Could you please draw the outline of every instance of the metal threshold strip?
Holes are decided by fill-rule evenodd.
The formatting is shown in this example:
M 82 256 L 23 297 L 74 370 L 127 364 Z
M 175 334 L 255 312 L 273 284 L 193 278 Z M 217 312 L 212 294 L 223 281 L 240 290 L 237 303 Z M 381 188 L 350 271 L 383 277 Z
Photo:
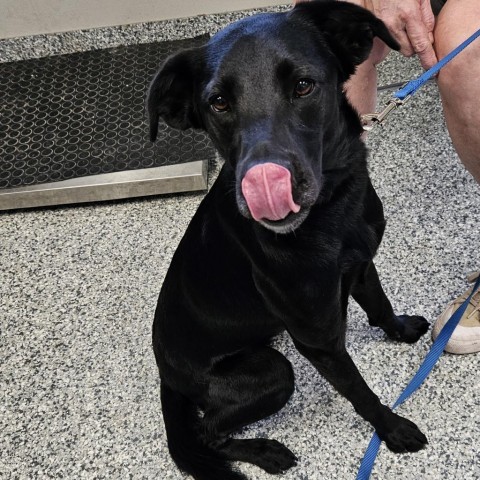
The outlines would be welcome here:
M 181 164 L 95 175 L 67 180 L 22 187 L 0 190 L 0 210 L 8 210 L 15 209 L 112 200 L 198 190 L 203 190 L 207 188 L 207 174 L 208 160 Z

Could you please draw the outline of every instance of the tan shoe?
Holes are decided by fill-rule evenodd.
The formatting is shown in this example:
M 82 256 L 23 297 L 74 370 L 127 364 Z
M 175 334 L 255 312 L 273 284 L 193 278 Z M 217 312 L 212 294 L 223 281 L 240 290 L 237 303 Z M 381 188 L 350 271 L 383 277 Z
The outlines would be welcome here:
M 463 315 L 444 349 L 449 353 L 460 354 L 475 353 L 480 351 L 480 288 L 473 296 Z M 434 325 L 432 331 L 432 339 L 435 340 L 443 327 L 454 313 L 466 299 L 470 294 L 473 288 L 472 287 L 459 297 L 448 304 L 444 312 L 439 316 Z M 470 282 L 474 283 L 479 276 L 480 272 L 475 272 L 467 277 Z

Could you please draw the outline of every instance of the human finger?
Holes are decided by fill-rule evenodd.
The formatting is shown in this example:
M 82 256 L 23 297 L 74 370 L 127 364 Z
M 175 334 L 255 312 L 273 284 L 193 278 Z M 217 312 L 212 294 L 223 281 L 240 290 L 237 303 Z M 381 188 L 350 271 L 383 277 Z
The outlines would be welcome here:
M 405 56 L 408 57 L 414 56 L 415 52 L 409 38 L 404 27 L 402 28 L 391 29 L 392 34 L 399 44 L 400 46 L 400 53 Z
M 431 38 L 424 23 L 416 18 L 411 18 L 406 25 L 406 33 L 408 36 L 409 40 L 414 52 L 418 55 L 421 63 L 424 68 L 427 69 L 431 68 L 437 61 L 437 57 L 432 45 Z
M 428 33 L 433 35 L 435 24 L 435 17 L 431 5 L 431 0 L 420 0 L 420 8 L 422 20 L 426 28 Z

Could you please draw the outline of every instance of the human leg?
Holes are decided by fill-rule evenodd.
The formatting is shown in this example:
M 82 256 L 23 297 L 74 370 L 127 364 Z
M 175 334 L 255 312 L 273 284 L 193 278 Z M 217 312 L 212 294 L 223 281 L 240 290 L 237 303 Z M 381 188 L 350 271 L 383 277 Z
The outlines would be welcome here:
M 438 84 L 442 101 L 446 123 L 454 146 L 463 164 L 480 184 L 480 81 L 480 40 L 476 40 L 441 70 L 438 76 Z M 480 2 L 476 0 L 448 0 L 438 15 L 434 33 L 435 39 L 435 48 L 438 58 L 442 58 L 472 34 L 480 28 Z
M 386 58 L 390 50 L 381 40 L 375 38 L 372 51 L 368 59 L 358 66 L 354 75 L 349 79 L 345 85 L 345 90 L 348 100 L 357 111 L 361 115 L 374 112 L 376 108 L 377 96 L 377 65 Z
M 391 50 L 379 39 L 375 38 L 373 43 L 373 47 L 368 58 L 361 64 L 357 68 L 354 75 L 345 83 L 345 92 L 350 103 L 360 115 L 374 112 L 376 108 L 377 96 L 377 65 L 383 61 Z M 367 8 L 365 0 L 345 0 L 359 6 Z
M 478 79 L 480 75 L 480 40 L 477 39 L 439 72 L 438 81 L 447 127 L 454 146 L 463 164 L 480 184 L 480 85 Z M 480 3 L 476 0 L 449 0 L 438 15 L 435 31 L 435 47 L 438 57 L 442 58 L 480 28 Z M 480 351 L 480 292 L 476 293 L 446 347 L 446 351 L 453 353 L 474 353 Z M 470 290 L 450 303 L 437 320 L 432 331 L 432 338 L 436 338 L 442 328 L 456 309 L 461 305 L 470 292 Z

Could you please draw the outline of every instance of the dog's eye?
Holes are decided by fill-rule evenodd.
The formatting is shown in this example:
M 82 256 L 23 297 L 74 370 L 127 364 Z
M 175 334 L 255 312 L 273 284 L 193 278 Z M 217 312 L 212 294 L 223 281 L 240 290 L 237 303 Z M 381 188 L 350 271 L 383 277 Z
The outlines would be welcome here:
M 210 105 L 213 111 L 217 113 L 223 113 L 229 110 L 230 106 L 228 102 L 223 96 L 219 95 L 215 96 L 210 99 Z
M 315 84 L 314 80 L 308 79 L 303 79 L 299 80 L 295 87 L 294 93 L 296 98 L 300 97 L 303 97 L 308 95 L 313 91 Z

